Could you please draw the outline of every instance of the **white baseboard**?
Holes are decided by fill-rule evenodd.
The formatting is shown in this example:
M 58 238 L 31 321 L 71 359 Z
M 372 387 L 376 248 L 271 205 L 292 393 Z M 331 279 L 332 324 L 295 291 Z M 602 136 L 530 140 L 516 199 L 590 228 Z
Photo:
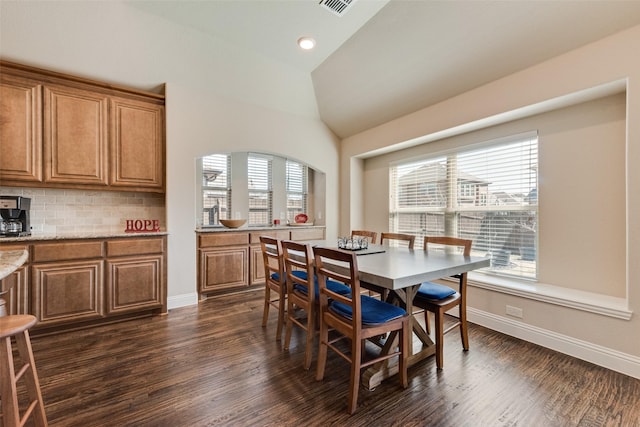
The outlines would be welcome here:
M 169 297 L 167 299 L 167 306 L 169 310 L 177 308 L 182 307 L 193 305 L 198 305 L 198 293 L 191 293 L 189 294 L 182 294 L 177 296 Z
M 640 379 L 640 358 L 588 342 L 537 327 L 515 320 L 479 310 L 468 306 L 467 311 L 468 321 L 505 334 L 575 357 L 635 378 Z

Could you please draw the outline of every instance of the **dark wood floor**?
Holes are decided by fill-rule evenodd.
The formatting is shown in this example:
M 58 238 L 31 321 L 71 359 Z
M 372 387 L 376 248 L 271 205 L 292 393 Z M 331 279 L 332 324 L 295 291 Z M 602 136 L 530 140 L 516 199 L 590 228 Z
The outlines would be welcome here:
M 345 412 L 349 365 L 330 351 L 327 373 L 323 382 L 314 380 L 315 360 L 311 371 L 303 371 L 302 364 L 304 349 L 300 335 L 294 334 L 290 352 L 283 352 L 275 341 L 275 314 L 265 330 L 260 326 L 262 291 L 210 299 L 196 306 L 171 310 L 168 316 L 144 319 L 53 336 L 31 337 L 50 426 L 298 426 L 302 425 L 411 426 L 640 426 L 640 381 L 475 325 L 470 326 L 471 351 L 462 352 L 457 334 L 448 334 L 445 349 L 445 369 L 437 372 L 433 357 L 410 369 L 408 388 L 403 390 L 395 377 L 383 382 L 374 392 L 361 388 L 358 411 L 351 417 Z

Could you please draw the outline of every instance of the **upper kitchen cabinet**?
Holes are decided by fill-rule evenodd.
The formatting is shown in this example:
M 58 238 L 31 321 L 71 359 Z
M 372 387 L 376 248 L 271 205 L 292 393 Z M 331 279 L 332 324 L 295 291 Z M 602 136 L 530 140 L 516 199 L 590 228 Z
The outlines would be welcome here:
M 165 189 L 165 105 L 164 95 L 110 84 L 7 62 L 0 60 L 0 79 L 2 91 L 0 103 L 0 185 L 151 192 L 163 193 Z
M 44 89 L 44 159 L 45 183 L 88 184 L 104 186 L 108 185 L 108 150 L 107 131 L 108 97 L 104 94 L 61 86 L 46 85 Z
M 111 176 L 111 185 L 115 187 L 131 188 L 140 187 L 162 190 L 164 186 L 163 176 L 165 147 L 164 142 L 164 106 L 160 105 L 121 98 L 111 98 L 111 157 L 112 161 Z
M 23 182 L 29 184 L 41 182 L 43 178 L 42 161 L 42 87 L 39 81 L 6 75 L 0 72 L 0 184 L 4 185 L 4 181 Z

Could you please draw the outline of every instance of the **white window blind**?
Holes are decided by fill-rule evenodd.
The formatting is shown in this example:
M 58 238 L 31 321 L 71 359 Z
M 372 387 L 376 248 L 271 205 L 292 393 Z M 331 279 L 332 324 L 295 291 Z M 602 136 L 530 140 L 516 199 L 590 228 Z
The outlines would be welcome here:
M 395 165 L 390 170 L 390 229 L 397 232 L 416 234 L 419 242 L 426 235 L 443 235 L 454 236 L 473 240 L 472 255 L 491 257 L 491 267 L 484 270 L 491 273 L 533 279 L 537 276 L 537 229 L 538 207 L 537 189 L 538 147 L 537 134 L 533 133 L 516 136 L 423 160 Z
M 253 154 L 249 154 L 248 159 L 248 179 L 249 201 L 249 212 L 248 225 L 270 225 L 272 221 L 272 161 L 270 157 Z
M 286 163 L 286 187 L 287 209 L 287 219 L 289 222 L 293 222 L 296 215 L 300 213 L 307 213 L 308 171 L 307 166 L 293 161 L 287 160 Z
M 231 196 L 230 179 L 231 160 L 229 155 L 221 154 L 217 154 L 202 157 L 202 194 L 203 200 L 202 225 L 219 225 L 219 219 L 228 219 L 231 211 Z

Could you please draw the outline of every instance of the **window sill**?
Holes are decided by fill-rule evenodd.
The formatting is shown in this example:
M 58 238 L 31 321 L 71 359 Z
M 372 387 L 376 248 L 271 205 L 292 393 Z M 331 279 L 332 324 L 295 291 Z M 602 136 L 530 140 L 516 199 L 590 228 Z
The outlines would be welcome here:
M 520 281 L 516 279 L 494 277 L 479 273 L 470 273 L 468 279 L 468 285 L 493 291 L 557 305 L 630 321 L 633 312 L 628 309 L 628 303 L 625 298 L 621 298 L 551 285 L 532 282 Z

